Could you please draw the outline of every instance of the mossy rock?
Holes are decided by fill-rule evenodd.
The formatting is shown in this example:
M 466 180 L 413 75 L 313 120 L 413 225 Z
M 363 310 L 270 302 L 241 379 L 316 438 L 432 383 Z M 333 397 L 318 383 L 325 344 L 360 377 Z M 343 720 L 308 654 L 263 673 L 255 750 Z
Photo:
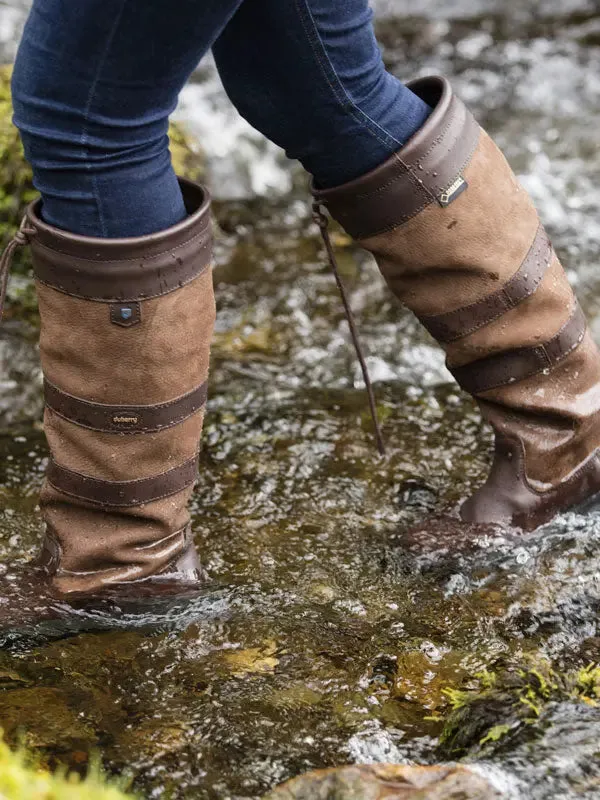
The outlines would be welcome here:
M 551 705 L 563 702 L 579 703 L 596 708 L 600 707 L 600 666 L 593 664 L 581 669 L 564 673 L 559 672 L 545 661 L 500 673 L 482 672 L 477 677 L 477 686 L 467 690 L 451 689 L 446 691 L 452 710 L 445 722 L 440 741 L 440 756 L 453 759 L 468 756 L 491 756 L 497 749 L 515 745 L 515 740 L 538 735 L 542 726 L 543 714 Z
M 18 132 L 12 123 L 12 107 L 10 91 L 11 66 L 0 66 L 0 250 L 3 250 L 17 229 L 26 205 L 37 196 L 33 186 L 31 169 L 25 160 Z M 195 180 L 200 180 L 204 172 L 204 158 L 202 153 L 180 125 L 172 123 L 169 131 L 172 158 L 175 169 L 179 175 Z M 13 262 L 12 274 L 18 277 L 9 284 L 7 315 L 18 316 L 34 309 L 35 303 L 31 282 L 28 278 L 31 272 L 28 251 L 24 249 L 17 252 Z
M 134 796 L 125 792 L 121 782 L 110 782 L 101 772 L 97 765 L 91 767 L 86 778 L 82 779 L 76 774 L 67 775 L 59 772 L 55 774 L 41 768 L 23 751 L 12 751 L 6 743 L 0 740 L 0 797 L 4 800 L 128 800 L 133 800 Z

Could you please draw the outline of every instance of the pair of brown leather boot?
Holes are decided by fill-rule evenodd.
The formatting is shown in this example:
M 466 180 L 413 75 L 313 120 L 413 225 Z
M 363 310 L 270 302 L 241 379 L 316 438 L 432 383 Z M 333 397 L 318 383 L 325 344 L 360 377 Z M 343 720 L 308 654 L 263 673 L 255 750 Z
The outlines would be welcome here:
M 434 109 L 426 124 L 399 152 L 370 174 L 336 189 L 314 192 L 315 198 L 364 247 L 373 253 L 393 293 L 415 314 L 446 351 L 448 365 L 460 386 L 474 396 L 496 435 L 496 454 L 488 481 L 460 509 L 465 521 L 512 525 L 528 531 L 600 490 L 600 358 L 561 266 L 526 192 L 520 187 L 502 154 L 441 77 L 414 81 L 410 87 Z M 54 229 L 40 221 L 39 204 L 31 205 L 14 246 L 28 241 L 32 247 L 41 318 L 41 352 L 46 394 L 45 430 L 52 453 L 40 504 L 47 529 L 40 562 L 55 589 L 66 597 L 93 596 L 107 587 L 125 587 L 132 593 L 190 586 L 200 579 L 186 507 L 193 486 L 206 394 L 210 342 L 214 321 L 209 200 L 205 189 L 182 181 L 189 217 L 178 226 L 153 236 L 126 240 L 87 239 Z

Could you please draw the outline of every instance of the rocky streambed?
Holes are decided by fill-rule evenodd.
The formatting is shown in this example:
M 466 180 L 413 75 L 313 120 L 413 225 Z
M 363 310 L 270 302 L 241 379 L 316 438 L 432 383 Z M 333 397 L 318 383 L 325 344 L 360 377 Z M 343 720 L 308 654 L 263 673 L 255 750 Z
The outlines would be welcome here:
M 462 761 L 476 777 L 443 771 L 411 796 L 405 773 L 376 769 L 334 779 L 329 772 L 282 790 L 274 797 L 501 797 L 525 800 L 600 798 L 600 645 L 600 513 L 567 514 L 530 537 L 494 532 L 482 535 L 427 517 L 457 503 L 480 481 L 489 460 L 490 437 L 471 402 L 453 387 L 436 346 L 392 300 L 369 259 L 337 232 L 336 244 L 374 379 L 389 456 L 379 458 L 339 298 L 310 217 L 302 175 L 232 114 L 208 64 L 185 90 L 179 115 L 204 151 L 216 191 L 218 317 L 201 477 L 193 502 L 196 537 L 212 582 L 204 598 L 167 615 L 122 616 L 115 631 L 101 614 L 74 620 L 70 629 L 17 630 L 3 637 L 0 655 L 0 724 L 11 742 L 21 737 L 44 761 L 82 770 L 96 751 L 110 770 L 132 774 L 133 786 L 147 797 L 256 800 L 282 782 L 311 770 L 351 763 L 444 764 Z M 379 3 L 378 30 L 389 66 L 401 77 L 443 70 L 498 140 L 535 199 L 600 340 L 600 274 L 597 269 L 600 208 L 600 16 L 592 2 L 428 1 Z M 11 284 L 11 306 L 0 332 L 0 557 L 5 572 L 34 553 L 40 526 L 35 502 L 47 455 L 40 426 L 41 386 L 36 347 L 36 319 L 25 261 Z M 4 60 L 9 59 L 26 4 L 13 0 L 0 8 Z

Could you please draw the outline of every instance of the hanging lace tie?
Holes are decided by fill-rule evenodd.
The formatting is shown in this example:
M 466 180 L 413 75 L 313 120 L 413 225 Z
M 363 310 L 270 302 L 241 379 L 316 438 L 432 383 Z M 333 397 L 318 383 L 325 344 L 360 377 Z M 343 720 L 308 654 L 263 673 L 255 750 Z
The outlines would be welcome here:
M 368 398 L 371 415 L 373 421 L 378 450 L 381 455 L 385 455 L 385 447 L 378 417 L 372 385 L 354 319 L 345 287 L 342 281 L 329 233 L 329 226 L 328 217 L 324 214 L 322 205 L 317 202 L 313 202 L 313 219 L 318 226 L 327 252 L 329 262 L 333 272 L 341 297 L 352 340 L 362 372 Z
M 28 217 L 25 215 L 22 220 L 19 228 L 11 240 L 6 247 L 0 258 L 0 321 L 2 318 L 10 270 L 15 252 L 19 247 L 26 246 L 30 241 L 32 237 L 36 234 L 36 230 L 28 224 Z

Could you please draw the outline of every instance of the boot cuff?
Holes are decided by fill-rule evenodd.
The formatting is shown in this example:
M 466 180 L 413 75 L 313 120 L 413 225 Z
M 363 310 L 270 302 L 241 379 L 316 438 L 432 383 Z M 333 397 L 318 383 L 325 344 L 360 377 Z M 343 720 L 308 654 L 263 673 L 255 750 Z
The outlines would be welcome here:
M 108 239 L 81 236 L 58 229 L 41 220 L 41 199 L 32 203 L 27 210 L 28 223 L 35 232 L 31 239 L 36 280 L 71 296 L 106 302 L 122 302 L 142 300 L 160 296 L 178 289 L 198 276 L 210 263 L 211 244 L 210 195 L 204 187 L 180 178 L 180 185 L 189 217 L 171 228 L 143 237 Z
M 436 202 L 443 206 L 448 205 L 467 187 L 462 175 L 476 148 L 479 138 L 479 126 L 464 105 L 453 92 L 447 79 L 433 76 L 415 80 L 408 87 L 434 108 L 431 115 L 420 130 L 403 147 L 380 166 L 363 176 L 339 187 L 325 190 L 313 189 L 315 201 L 327 207 L 334 218 L 356 239 L 362 239 L 391 230 L 409 220 L 431 203 Z

